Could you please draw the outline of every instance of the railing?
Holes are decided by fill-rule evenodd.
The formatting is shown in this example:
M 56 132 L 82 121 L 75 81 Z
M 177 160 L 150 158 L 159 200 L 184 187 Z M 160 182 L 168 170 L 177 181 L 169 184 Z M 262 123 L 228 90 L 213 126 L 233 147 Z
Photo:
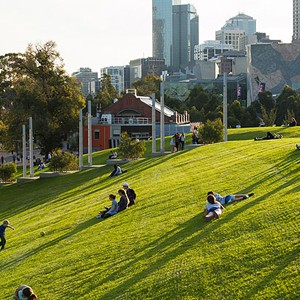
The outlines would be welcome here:
M 151 118 L 133 117 L 116 117 L 112 118 L 112 124 L 132 124 L 145 125 L 152 124 Z M 104 125 L 104 122 L 103 123 Z

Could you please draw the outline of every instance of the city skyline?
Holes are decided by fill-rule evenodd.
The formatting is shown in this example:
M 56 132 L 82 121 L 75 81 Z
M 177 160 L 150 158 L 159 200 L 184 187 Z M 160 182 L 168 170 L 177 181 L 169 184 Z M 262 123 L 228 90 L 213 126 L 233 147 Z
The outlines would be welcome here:
M 81 67 L 88 67 L 99 74 L 100 68 L 111 66 L 126 65 L 130 60 L 152 56 L 152 0 L 113 0 L 107 1 L 88 0 L 83 4 L 77 0 L 70 1 L 66 0 L 46 0 L 42 1 L 32 0 L 24 1 L 18 0 L 0 2 L 0 18 L 2 42 L 0 48 L 0 55 L 11 52 L 24 52 L 29 44 L 43 43 L 53 39 L 57 44 L 57 49 L 64 60 L 65 68 L 69 74 L 76 71 Z M 197 0 L 182 0 L 181 3 L 194 5 L 199 16 L 199 43 L 215 39 L 215 32 L 223 26 L 225 22 L 239 13 L 244 13 L 257 20 L 257 32 L 266 32 L 273 39 L 279 39 L 286 43 L 291 43 L 293 32 L 293 17 L 292 0 L 282 4 L 269 0 L 262 1 L 254 0 L 232 0 L 229 5 L 224 5 L 223 1 L 219 0 L 213 1 L 214 5 L 210 6 Z

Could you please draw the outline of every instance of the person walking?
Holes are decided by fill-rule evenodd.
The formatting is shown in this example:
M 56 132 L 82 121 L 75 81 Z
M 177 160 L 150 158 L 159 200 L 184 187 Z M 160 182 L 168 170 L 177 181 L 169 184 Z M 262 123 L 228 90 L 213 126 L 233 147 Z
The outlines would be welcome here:
M 9 221 L 8 220 L 4 220 L 2 225 L 0 225 L 0 241 L 1 239 L 0 243 L 1 247 L 0 251 L 4 250 L 5 245 L 6 243 L 5 232 L 6 228 L 10 228 L 10 229 L 14 230 L 14 227 L 13 227 L 9 225 Z

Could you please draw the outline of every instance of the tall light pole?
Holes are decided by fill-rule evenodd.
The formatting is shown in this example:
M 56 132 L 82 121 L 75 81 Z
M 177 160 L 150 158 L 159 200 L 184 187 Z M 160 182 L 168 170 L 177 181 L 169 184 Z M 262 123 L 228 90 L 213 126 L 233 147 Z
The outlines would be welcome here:
M 88 166 L 91 167 L 92 165 L 92 125 L 91 108 L 91 102 L 89 99 L 88 104 Z
M 155 93 L 153 93 L 152 96 L 152 154 L 156 153 L 156 117 L 155 102 L 156 104 L 155 97 Z
M 224 72 L 223 75 L 223 120 L 224 132 L 223 141 L 227 141 L 228 140 L 227 127 L 227 72 Z
M 31 178 L 34 177 L 33 159 L 33 132 L 32 117 L 29 117 L 29 153 L 30 169 L 30 176 Z
M 83 166 L 83 120 L 82 109 L 80 109 L 79 116 L 79 154 L 79 169 L 81 170 Z
M 26 126 L 24 123 L 22 126 L 22 137 L 23 153 L 23 158 L 22 162 L 23 168 L 23 177 L 25 178 L 27 176 L 26 167 L 26 155 L 27 157 L 26 152 Z

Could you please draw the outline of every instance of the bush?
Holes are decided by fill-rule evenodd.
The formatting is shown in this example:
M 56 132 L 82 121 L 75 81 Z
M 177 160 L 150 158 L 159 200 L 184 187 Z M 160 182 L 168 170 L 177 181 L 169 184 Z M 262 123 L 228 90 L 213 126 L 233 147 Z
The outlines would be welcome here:
M 78 165 L 76 156 L 69 152 L 64 152 L 60 149 L 56 149 L 53 153 L 52 157 L 49 164 L 49 169 L 52 171 L 59 171 L 57 170 L 63 171 L 74 170 L 78 169 Z
M 217 120 L 213 121 L 208 120 L 206 124 L 202 125 L 199 129 L 199 140 L 203 143 L 209 144 L 223 141 L 223 125 L 221 119 L 215 119 Z
M 7 164 L 0 167 L 0 178 L 2 182 L 11 182 L 15 180 L 15 178 L 17 170 L 16 165 L 13 163 L 9 163 L 11 164 Z
M 121 157 L 126 158 L 136 159 L 142 156 L 146 150 L 145 146 L 144 141 L 135 140 L 131 140 L 127 132 L 125 132 L 121 134 L 121 140 L 119 146 L 119 150 L 118 152 L 120 153 Z

